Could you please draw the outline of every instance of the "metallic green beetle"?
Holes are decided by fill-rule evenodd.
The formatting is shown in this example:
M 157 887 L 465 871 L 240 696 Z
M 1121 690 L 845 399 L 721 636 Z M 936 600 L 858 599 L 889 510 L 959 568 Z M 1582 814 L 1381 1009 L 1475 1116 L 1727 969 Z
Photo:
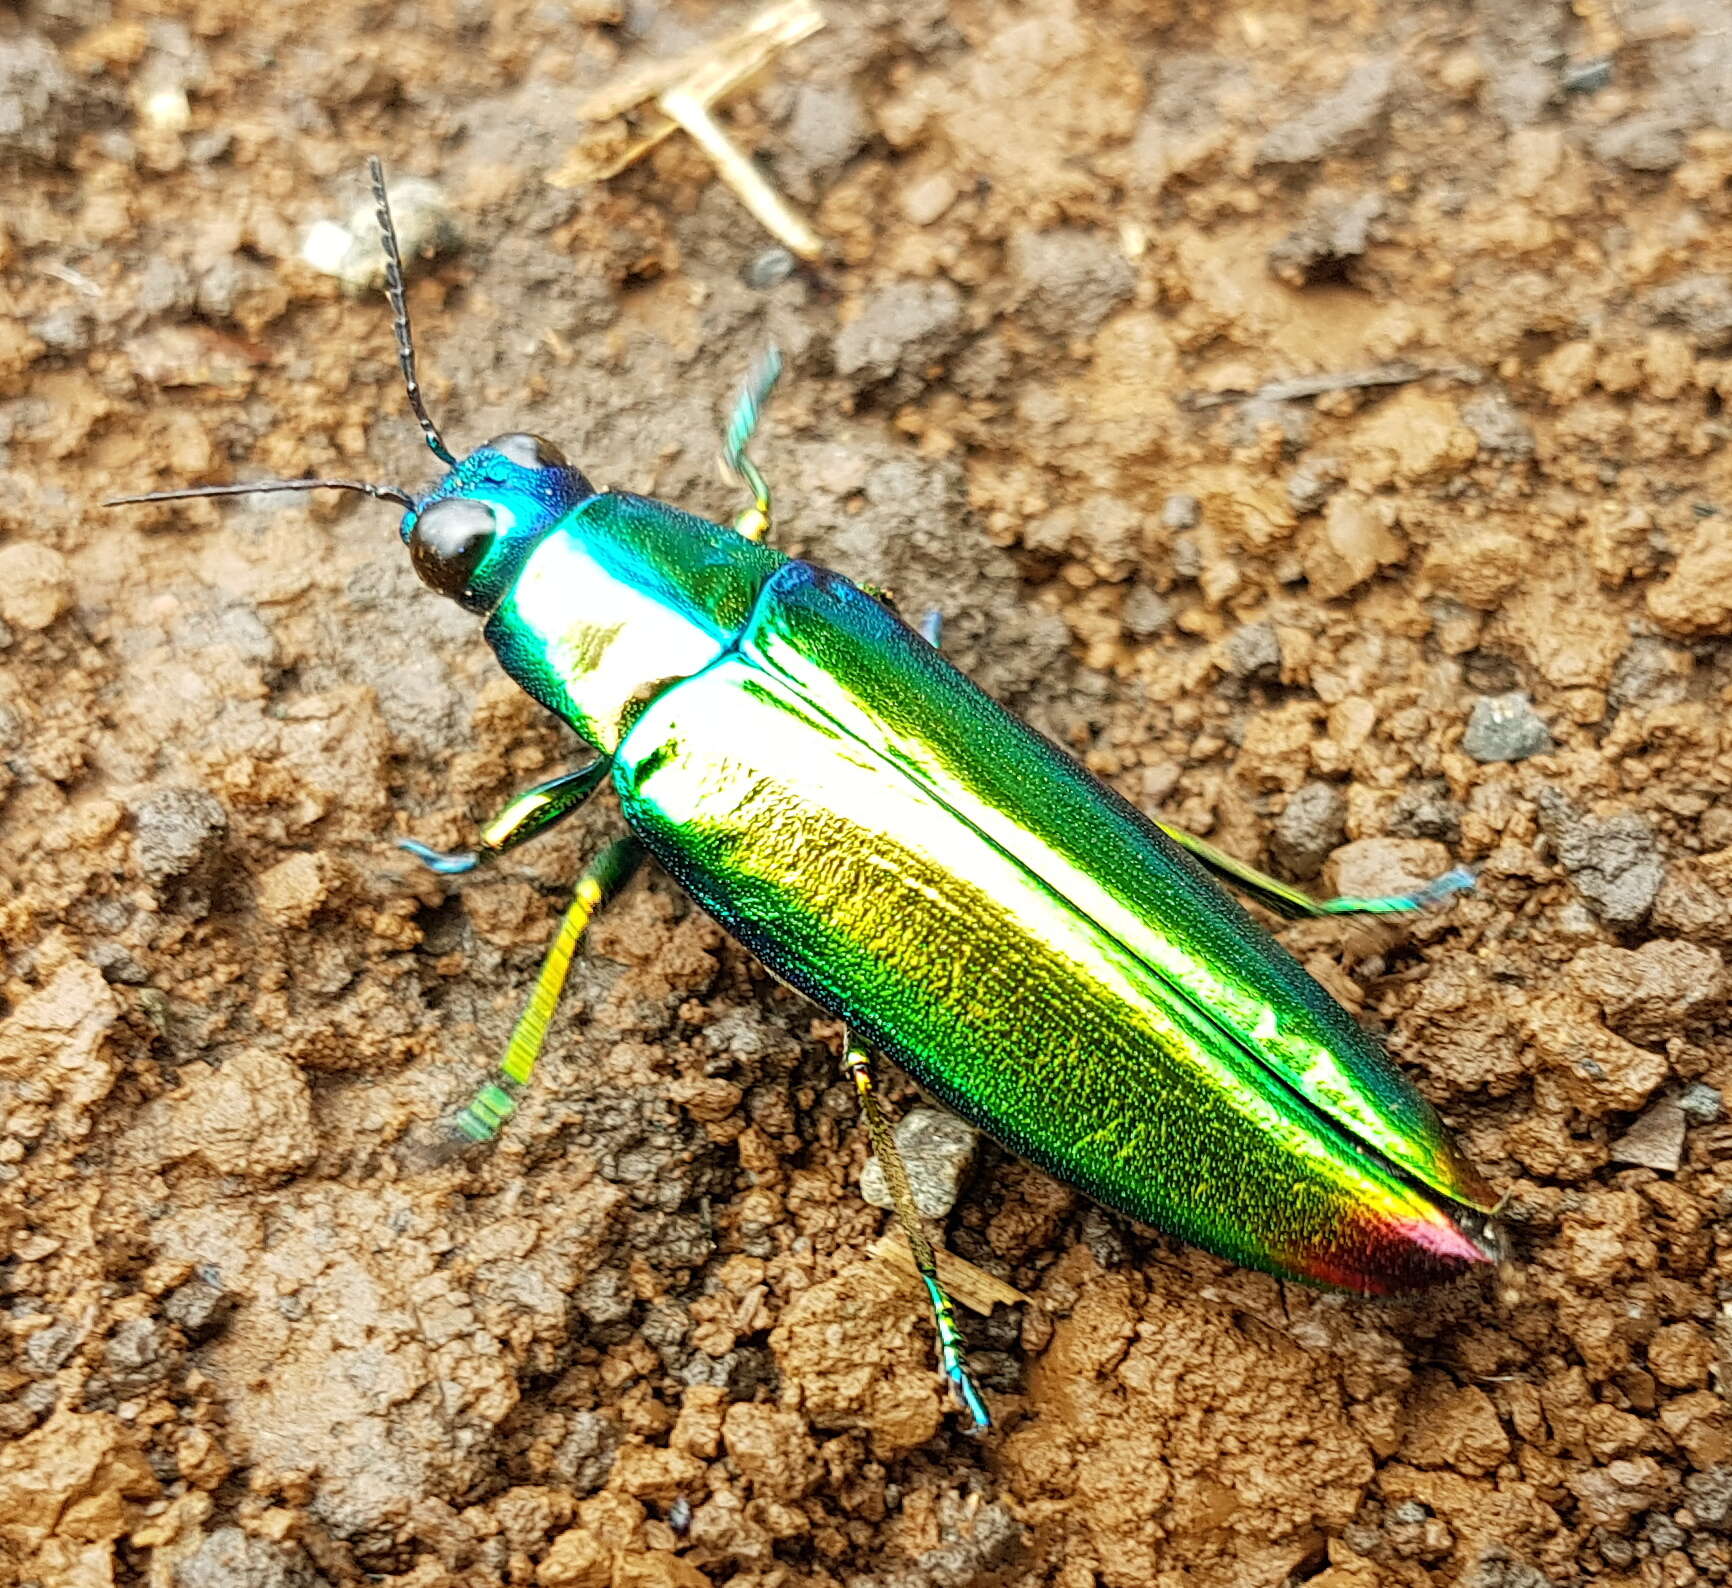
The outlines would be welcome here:
M 649 853 L 780 978 L 847 1023 L 848 1064 L 936 1313 L 943 1369 L 978 1429 L 989 1421 L 871 1085 L 868 1053 L 888 1054 L 930 1093 L 1005 1146 L 1102 1203 L 1225 1257 L 1282 1276 L 1377 1294 L 1441 1283 L 1497 1256 L 1492 1195 L 1416 1090 L 1339 1005 L 1211 879 L 1211 872 L 1288 914 L 1415 908 L 1424 898 L 1314 902 L 1144 815 L 977 689 L 880 598 L 837 574 L 769 548 L 770 494 L 744 451 L 776 367 L 762 368 L 739 402 L 723 455 L 754 503 L 731 527 L 629 493 L 599 492 L 546 441 L 509 435 L 456 459 L 420 401 L 395 242 L 377 161 L 373 168 L 405 382 L 418 423 L 448 472 L 423 496 L 355 482 L 271 481 L 268 490 L 338 484 L 405 505 L 401 531 L 422 581 L 484 618 L 484 635 L 509 675 L 597 751 L 588 765 L 519 796 L 483 831 L 479 852 L 450 855 L 405 845 L 441 871 L 456 872 L 545 830 L 610 781 L 633 835 L 609 848 L 581 881 L 495 1082 L 463 1114 L 470 1135 L 491 1136 L 529 1076 L 582 930 Z M 256 485 L 161 493 L 140 500 L 258 490 Z

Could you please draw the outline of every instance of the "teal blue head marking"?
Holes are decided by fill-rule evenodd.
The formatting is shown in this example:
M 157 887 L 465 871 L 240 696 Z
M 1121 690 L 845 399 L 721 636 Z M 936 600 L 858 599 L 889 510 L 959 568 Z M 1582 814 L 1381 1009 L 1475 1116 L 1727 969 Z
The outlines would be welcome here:
M 460 460 L 402 517 L 401 532 L 419 578 L 431 588 L 475 612 L 488 612 L 504 594 L 529 551 L 567 511 L 596 493 L 586 479 L 550 442 L 524 432 L 500 436 Z

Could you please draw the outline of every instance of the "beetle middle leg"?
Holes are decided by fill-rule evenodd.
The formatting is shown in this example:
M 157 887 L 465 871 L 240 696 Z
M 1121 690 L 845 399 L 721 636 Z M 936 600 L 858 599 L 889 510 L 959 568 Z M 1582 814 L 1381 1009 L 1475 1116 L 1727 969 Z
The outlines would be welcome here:
M 854 1084 L 868 1133 L 890 1188 L 895 1214 L 910 1248 L 914 1262 L 929 1299 L 937 1333 L 941 1370 L 971 1419 L 972 1431 L 981 1434 L 991 1429 L 991 1419 L 978 1386 L 966 1363 L 966 1347 L 950 1297 L 939 1279 L 933 1249 L 922 1224 L 907 1172 L 891 1131 L 879 1107 L 870 1067 L 870 1056 L 849 1033 L 845 1034 L 845 1065 Z
M 538 836 L 578 809 L 604 780 L 611 768 L 611 758 L 602 756 L 576 769 L 536 785 L 512 798 L 482 829 L 477 850 L 442 852 L 413 839 L 398 839 L 397 846 L 440 874 L 451 875 L 468 873 L 483 861 Z
M 772 346 L 752 368 L 738 396 L 725 431 L 721 460 L 726 471 L 752 493 L 752 505 L 737 516 L 733 527 L 743 537 L 752 541 L 765 541 L 773 525 L 771 493 L 766 480 L 745 451 L 758 425 L 763 405 L 778 380 L 782 367 L 780 353 Z
M 576 952 L 591 921 L 623 890 L 642 865 L 646 852 L 636 838 L 627 836 L 608 845 L 582 873 L 499 1065 L 497 1077 L 482 1087 L 456 1118 L 456 1129 L 471 1140 L 482 1143 L 492 1139 L 515 1110 L 520 1096 L 530 1081 Z
M 1340 897 L 1320 900 L 1230 855 L 1185 830 L 1158 822 L 1160 830 L 1202 864 L 1213 876 L 1286 919 L 1294 920 L 1338 915 L 1407 913 L 1422 910 L 1474 885 L 1473 872 L 1466 868 L 1456 868 L 1410 893 L 1376 898 Z

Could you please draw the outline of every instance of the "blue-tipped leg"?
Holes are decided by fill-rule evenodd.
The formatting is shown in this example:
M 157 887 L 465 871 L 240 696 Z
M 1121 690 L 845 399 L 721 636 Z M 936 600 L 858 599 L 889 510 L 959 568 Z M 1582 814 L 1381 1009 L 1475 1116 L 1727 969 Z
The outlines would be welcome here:
M 397 842 L 397 847 L 415 857 L 431 870 L 443 875 L 459 875 L 474 870 L 482 858 L 477 851 L 459 851 L 445 852 L 436 850 L 414 839 L 400 838 Z

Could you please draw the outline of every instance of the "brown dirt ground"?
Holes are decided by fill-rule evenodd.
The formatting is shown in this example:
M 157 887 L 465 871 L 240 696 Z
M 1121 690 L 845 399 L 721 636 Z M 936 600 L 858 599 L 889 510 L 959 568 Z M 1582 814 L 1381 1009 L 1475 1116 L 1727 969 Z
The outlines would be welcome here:
M 581 92 L 740 20 L 706 5 L 23 0 L 0 19 L 0 1268 L 0 1577 L 54 1588 L 514 1584 L 568 1588 L 1255 1585 L 1674 1585 L 1732 1580 L 1732 1457 L 1725 1415 L 1732 1161 L 1723 951 L 1732 945 L 1732 448 L 1732 25 L 1717 0 L 1186 3 L 882 0 L 847 5 L 730 119 L 834 242 L 829 268 L 755 286 L 766 238 L 680 142 L 601 190 L 549 188 Z M 304 228 L 355 205 L 368 151 L 442 184 L 463 240 L 414 284 L 426 384 L 452 437 L 528 427 L 561 439 L 595 477 L 723 513 L 712 462 L 718 414 L 755 350 L 773 337 L 792 365 L 764 444 L 794 547 L 947 613 L 959 661 L 1138 801 L 1246 855 L 1359 888 L 1472 862 L 1478 891 L 1406 932 L 1306 928 L 1289 939 L 1380 1030 L 1509 1199 L 1512 1281 L 1390 1306 L 1312 1295 L 1177 1249 L 990 1153 L 946 1227 L 949 1245 L 1034 1297 L 968 1325 L 1004 1427 L 974 1443 L 941 1411 L 918 1307 L 863 1251 L 885 1220 L 855 1194 L 865 1148 L 834 1066 L 834 1035 L 655 877 L 596 931 L 543 1085 L 494 1153 L 441 1162 L 425 1146 L 497 1052 L 576 866 L 610 829 L 604 809 L 457 887 L 412 869 L 391 835 L 457 844 L 506 794 L 570 762 L 574 745 L 499 676 L 467 617 L 417 587 L 386 511 L 349 497 L 101 513 L 111 491 L 308 470 L 417 483 L 427 465 L 400 398 L 385 313 L 297 260 Z M 1369 370 L 1388 382 L 1305 393 L 1269 382 Z M 188 125 L 151 123 L 153 94 L 187 91 Z

